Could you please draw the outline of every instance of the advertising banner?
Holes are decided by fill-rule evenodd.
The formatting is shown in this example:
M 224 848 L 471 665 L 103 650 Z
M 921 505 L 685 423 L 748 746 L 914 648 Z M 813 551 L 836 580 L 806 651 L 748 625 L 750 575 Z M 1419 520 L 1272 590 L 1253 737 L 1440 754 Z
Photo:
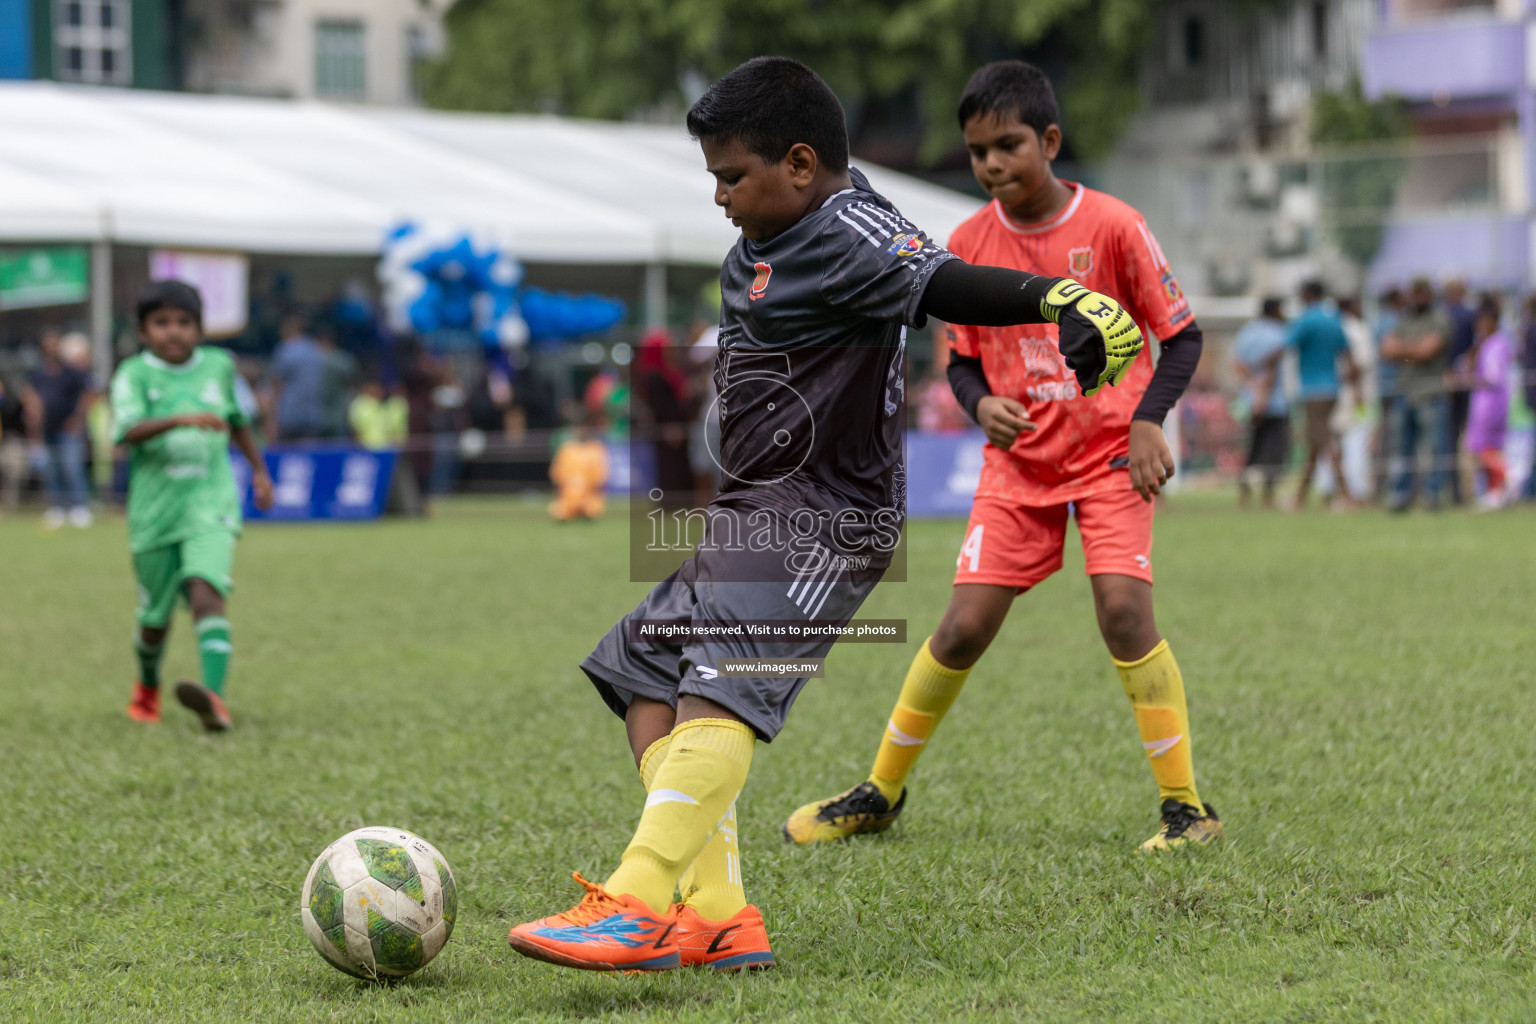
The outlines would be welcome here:
M 398 453 L 390 451 L 373 451 L 351 447 L 307 448 L 276 446 L 265 451 L 265 460 L 274 484 L 274 507 L 264 512 L 256 509 L 252 501 L 249 466 L 236 452 L 232 454 L 236 483 L 242 495 L 243 515 L 250 521 L 368 520 L 378 518 L 384 513 Z

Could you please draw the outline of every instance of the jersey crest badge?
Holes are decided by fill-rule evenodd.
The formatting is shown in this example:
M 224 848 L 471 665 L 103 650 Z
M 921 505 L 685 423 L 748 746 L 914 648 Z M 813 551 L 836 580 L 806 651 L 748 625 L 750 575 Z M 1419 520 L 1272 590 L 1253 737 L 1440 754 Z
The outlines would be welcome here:
M 1183 294 L 1171 270 L 1166 268 L 1161 276 L 1161 283 L 1170 303 L 1176 306 L 1183 301 Z
M 772 271 L 770 264 L 763 262 L 757 262 L 755 266 L 756 275 L 749 291 L 749 298 L 754 301 L 762 297 L 768 285 Z
M 223 396 L 218 381 L 210 380 L 205 382 L 200 395 L 200 401 L 205 404 L 214 405 L 221 404 Z
M 894 236 L 891 244 L 886 250 L 888 254 L 902 257 L 906 257 L 914 255 L 921 251 L 923 247 L 922 237 L 914 233 L 901 233 Z
M 1075 276 L 1082 276 L 1091 273 L 1093 268 L 1093 250 L 1090 246 L 1070 249 L 1068 254 L 1069 260 L 1069 274 Z

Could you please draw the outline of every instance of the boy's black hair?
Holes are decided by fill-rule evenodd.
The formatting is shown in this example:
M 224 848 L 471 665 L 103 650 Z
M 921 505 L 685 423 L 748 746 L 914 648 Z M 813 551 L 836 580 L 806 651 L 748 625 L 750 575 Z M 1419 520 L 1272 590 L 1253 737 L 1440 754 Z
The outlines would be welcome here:
M 202 329 L 203 305 L 201 297 L 196 288 L 179 280 L 152 281 L 141 289 L 136 300 L 136 314 L 138 325 L 142 328 L 149 314 L 163 308 L 179 309 L 190 314 Z
M 1283 302 L 1282 298 L 1271 296 L 1263 299 L 1261 311 L 1263 316 L 1272 319 L 1282 319 Z
M 1324 299 L 1327 295 L 1326 287 L 1321 279 L 1313 278 L 1303 282 L 1300 288 L 1300 294 L 1303 301 L 1314 302 Z
M 1014 116 L 1040 134 L 1053 124 L 1059 125 L 1059 108 L 1051 81 L 1038 67 L 1020 60 L 1004 60 L 986 64 L 975 72 L 965 87 L 958 108 L 958 120 L 962 129 L 971 118 L 981 115 Z
M 814 149 L 822 165 L 834 172 L 846 171 L 849 165 L 848 138 L 843 108 L 830 87 L 809 67 L 790 58 L 765 56 L 748 60 L 717 80 L 690 109 L 685 122 L 692 138 L 726 142 L 735 140 L 769 164 L 782 160 L 794 144 L 803 143 Z

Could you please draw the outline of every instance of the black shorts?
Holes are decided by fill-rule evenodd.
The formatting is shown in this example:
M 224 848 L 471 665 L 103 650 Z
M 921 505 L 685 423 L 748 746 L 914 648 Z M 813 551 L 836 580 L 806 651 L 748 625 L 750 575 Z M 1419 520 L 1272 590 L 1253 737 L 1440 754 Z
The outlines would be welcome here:
M 1252 422 L 1250 444 L 1245 467 L 1263 469 L 1271 479 L 1276 478 L 1284 469 L 1289 460 L 1290 439 L 1289 418 L 1285 416 L 1256 416 Z
M 622 718 L 635 695 L 667 703 L 675 708 L 680 695 L 700 696 L 728 709 L 753 728 L 760 740 L 771 741 L 783 727 L 787 713 L 809 677 L 721 677 L 716 668 L 724 658 L 822 659 L 832 647 L 834 638 L 815 636 L 790 640 L 769 640 L 744 631 L 676 641 L 638 639 L 641 622 L 723 625 L 764 621 L 842 625 L 852 618 L 884 572 L 884 563 L 866 553 L 841 551 L 820 538 L 804 542 L 795 557 L 787 558 L 785 552 L 701 545 L 669 578 L 659 584 L 603 637 L 581 666 L 609 707 Z M 763 509 L 751 514 L 778 516 Z

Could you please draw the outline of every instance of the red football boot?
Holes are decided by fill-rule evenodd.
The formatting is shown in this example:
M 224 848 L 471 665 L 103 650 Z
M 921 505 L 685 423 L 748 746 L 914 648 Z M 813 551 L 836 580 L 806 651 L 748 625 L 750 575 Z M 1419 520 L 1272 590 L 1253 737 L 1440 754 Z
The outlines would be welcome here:
M 669 906 L 666 912 L 658 915 L 636 896 L 610 894 L 603 886 L 586 881 L 578 872 L 572 876 L 586 891 L 582 900 L 568 912 L 512 927 L 509 936 L 510 946 L 527 957 L 562 966 L 593 971 L 662 971 L 680 966 L 676 908 Z
M 160 723 L 159 705 L 160 701 L 159 688 L 150 688 L 139 682 L 135 682 L 132 698 L 126 709 L 129 717 L 136 721 L 144 723 Z

